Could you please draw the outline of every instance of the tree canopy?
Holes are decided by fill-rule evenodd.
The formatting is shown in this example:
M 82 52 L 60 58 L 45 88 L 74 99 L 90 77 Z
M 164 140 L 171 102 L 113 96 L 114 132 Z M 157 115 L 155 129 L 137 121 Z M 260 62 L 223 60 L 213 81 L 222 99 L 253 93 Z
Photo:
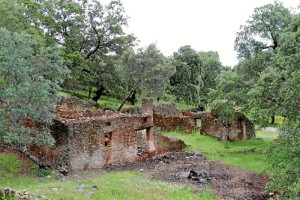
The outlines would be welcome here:
M 189 46 L 182 46 L 178 51 L 174 53 L 172 62 L 176 69 L 175 74 L 171 77 L 170 82 L 172 87 L 171 90 L 172 94 L 174 94 L 178 100 L 180 100 L 190 104 L 198 105 L 199 101 L 200 89 L 203 84 L 201 74 L 201 68 L 202 64 L 199 56 L 196 51 Z
M 40 145 L 44 144 L 53 145 L 54 141 L 49 131 L 49 125 L 53 123 L 55 105 L 58 93 L 60 89 L 59 85 L 67 74 L 69 72 L 64 65 L 64 61 L 59 54 L 59 49 L 55 47 L 39 47 L 37 43 L 30 35 L 22 33 L 13 33 L 0 27 L 0 67 L 0 105 L 0 141 L 19 147 L 24 147 L 34 143 Z

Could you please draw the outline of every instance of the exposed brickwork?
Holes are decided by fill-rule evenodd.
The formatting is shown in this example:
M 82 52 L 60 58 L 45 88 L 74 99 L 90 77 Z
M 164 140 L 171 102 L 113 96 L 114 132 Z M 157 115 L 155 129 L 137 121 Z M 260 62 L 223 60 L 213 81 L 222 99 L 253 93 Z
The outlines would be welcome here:
M 186 132 L 192 132 L 192 131 L 195 127 L 194 118 L 193 120 L 191 116 L 185 115 L 180 111 L 176 109 L 176 107 L 175 103 L 171 104 L 164 103 L 164 104 L 159 105 L 155 106 L 154 111 L 154 122 L 155 126 L 160 127 L 162 130 L 173 131 L 177 129 L 180 129 Z
M 194 128 L 194 123 L 188 116 L 178 115 L 165 116 L 160 114 L 154 114 L 154 122 L 155 126 L 160 127 L 162 130 L 173 131 L 177 129 L 180 129 L 186 132 L 192 132 L 192 131 Z
M 58 106 L 57 113 L 57 120 L 55 124 L 52 128 L 53 135 L 57 142 L 55 147 L 52 151 L 53 157 L 45 159 L 55 166 L 76 170 L 77 169 L 98 168 L 108 164 L 127 162 L 132 162 L 147 157 L 157 155 L 172 150 L 178 150 L 183 148 L 183 142 L 164 137 L 157 132 L 153 122 L 153 102 L 149 98 L 143 101 L 139 114 L 127 114 L 110 111 L 98 111 L 82 110 L 80 111 L 72 110 L 72 106 L 68 105 L 69 110 L 63 106 Z

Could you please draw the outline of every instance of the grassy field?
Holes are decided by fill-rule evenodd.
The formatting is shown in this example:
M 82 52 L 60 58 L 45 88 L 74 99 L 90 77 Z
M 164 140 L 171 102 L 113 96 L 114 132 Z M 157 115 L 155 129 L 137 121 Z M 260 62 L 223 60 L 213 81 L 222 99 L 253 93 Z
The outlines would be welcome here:
M 262 131 L 258 131 L 256 138 L 247 141 L 231 142 L 221 142 L 217 139 L 209 136 L 200 135 L 198 131 L 195 131 L 191 134 L 187 134 L 183 132 L 179 131 L 174 131 L 172 132 L 164 132 L 162 134 L 170 137 L 174 137 L 182 140 L 188 145 L 184 150 L 195 152 L 201 152 L 210 159 L 217 160 L 221 161 L 226 164 L 244 169 L 251 170 L 261 173 L 268 167 L 268 163 L 265 160 L 265 152 L 273 139 L 278 134 L 274 132 Z
M 93 199 L 110 199 L 115 200 L 120 199 L 145 199 L 150 200 L 179 199 L 197 199 L 210 200 L 217 199 L 210 190 L 205 191 L 199 194 L 194 193 L 192 189 L 183 185 L 178 185 L 150 180 L 147 176 L 139 172 L 118 172 L 102 174 L 97 174 L 93 173 L 82 178 L 71 175 L 67 177 L 64 181 L 60 180 L 50 173 L 50 175 L 42 174 L 34 164 L 26 160 L 20 159 L 14 154 L 9 154 L 0 154 L 0 188 L 9 187 L 19 191 L 22 190 L 26 190 L 35 195 L 35 197 L 42 199 L 46 197 L 50 197 L 55 200 L 60 199 L 65 200 L 69 199 L 71 200 L 76 199 L 80 200 Z M 37 177 L 36 174 L 45 175 L 42 177 Z

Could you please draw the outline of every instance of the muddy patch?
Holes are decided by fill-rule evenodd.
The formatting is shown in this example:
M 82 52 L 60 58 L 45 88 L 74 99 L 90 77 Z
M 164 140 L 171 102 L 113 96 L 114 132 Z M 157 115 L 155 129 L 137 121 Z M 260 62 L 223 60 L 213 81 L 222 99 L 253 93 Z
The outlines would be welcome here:
M 102 170 L 109 171 L 126 171 L 130 170 L 139 171 L 148 175 L 154 180 L 158 180 L 166 182 L 185 184 L 193 188 L 196 192 L 200 192 L 208 188 L 210 188 L 216 195 L 222 199 L 226 199 L 260 200 L 267 199 L 267 195 L 264 191 L 264 187 L 267 181 L 267 176 L 259 176 L 254 172 L 240 169 L 228 166 L 216 161 L 209 160 L 200 153 L 193 153 L 182 151 L 178 151 L 176 152 L 171 152 L 161 156 L 135 163 L 124 163 L 120 165 L 110 165 L 103 168 Z

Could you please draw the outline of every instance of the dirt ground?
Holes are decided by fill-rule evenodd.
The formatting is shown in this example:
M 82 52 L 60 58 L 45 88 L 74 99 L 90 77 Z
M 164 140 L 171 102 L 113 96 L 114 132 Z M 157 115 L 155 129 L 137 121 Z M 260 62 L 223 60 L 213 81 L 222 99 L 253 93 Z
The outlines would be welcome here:
M 103 168 L 102 170 L 109 171 L 126 171 L 130 170 L 139 171 L 148 175 L 154 180 L 158 180 L 166 182 L 185 184 L 193 188 L 196 192 L 200 192 L 208 188 L 210 188 L 216 195 L 222 199 L 245 200 L 259 200 L 268 199 L 267 195 L 264 191 L 264 187 L 267 181 L 267 176 L 259 176 L 254 172 L 240 169 L 228 166 L 216 161 L 209 160 L 201 154 L 182 151 L 178 151 L 176 152 L 170 152 L 162 156 L 134 163 L 125 163 L 118 165 L 110 165 Z M 192 170 L 197 173 L 197 176 L 189 179 L 188 178 L 191 169 Z

